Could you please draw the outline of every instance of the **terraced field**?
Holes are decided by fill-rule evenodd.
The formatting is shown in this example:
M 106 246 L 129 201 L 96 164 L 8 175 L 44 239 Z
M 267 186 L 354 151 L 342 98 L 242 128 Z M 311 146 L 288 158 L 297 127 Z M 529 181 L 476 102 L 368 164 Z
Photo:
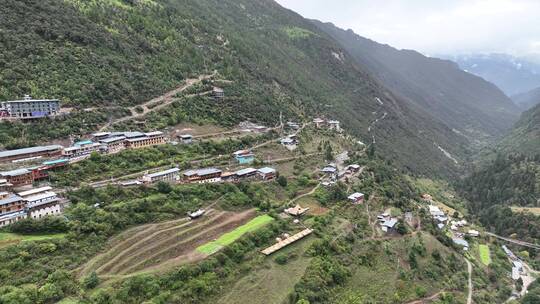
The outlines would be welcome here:
M 102 278 L 110 278 L 126 276 L 141 273 L 159 272 L 180 265 L 204 259 L 207 255 L 195 249 L 200 246 L 216 239 L 224 233 L 232 230 L 246 223 L 256 215 L 253 209 L 239 213 L 213 210 L 209 210 L 202 218 L 195 220 L 190 220 L 186 218 L 162 223 L 145 225 L 133 228 L 112 239 L 108 249 L 88 262 L 80 271 L 80 277 L 85 276 L 94 271 Z

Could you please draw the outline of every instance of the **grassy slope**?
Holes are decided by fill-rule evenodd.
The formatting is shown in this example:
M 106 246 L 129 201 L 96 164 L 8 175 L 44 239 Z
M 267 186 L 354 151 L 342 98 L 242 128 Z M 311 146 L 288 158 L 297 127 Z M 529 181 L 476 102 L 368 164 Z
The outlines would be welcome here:
M 0 232 L 0 248 L 5 246 L 11 244 L 17 243 L 21 241 L 35 241 L 55 239 L 64 238 L 66 234 L 48 234 L 26 235 L 18 234 L 14 233 Z

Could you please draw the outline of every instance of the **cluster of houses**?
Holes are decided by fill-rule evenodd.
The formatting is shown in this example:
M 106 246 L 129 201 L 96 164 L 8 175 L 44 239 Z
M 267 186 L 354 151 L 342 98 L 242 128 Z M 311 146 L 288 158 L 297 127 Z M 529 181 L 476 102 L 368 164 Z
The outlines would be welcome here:
M 140 181 L 145 184 L 151 184 L 159 182 L 178 183 L 206 183 L 229 182 L 238 182 L 248 180 L 260 180 L 265 181 L 272 180 L 277 177 L 277 172 L 274 168 L 265 167 L 260 169 L 248 168 L 243 169 L 233 172 L 224 172 L 220 169 L 214 168 L 194 169 L 181 172 L 179 168 L 174 168 L 163 171 L 150 174 L 145 174 Z M 127 183 L 124 185 L 133 185 Z
M 280 144 L 282 145 L 289 150 L 292 151 L 296 149 L 299 143 L 298 138 L 296 135 L 290 135 L 280 139 Z
M 316 128 L 321 129 L 325 128 L 330 130 L 334 130 L 338 132 L 342 132 L 342 129 L 340 125 L 340 122 L 336 120 L 328 120 L 321 118 L 316 118 L 314 119 L 313 120 L 313 124 L 314 124 Z
M 524 272 L 523 263 L 506 245 L 503 245 L 502 248 L 505 253 L 512 263 L 512 271 L 511 276 L 514 281 L 518 280 Z
M 0 119 L 37 119 L 49 116 L 54 116 L 60 113 L 60 109 L 59 100 L 55 99 L 33 99 L 30 95 L 25 95 L 22 100 L 4 101 L 0 103 Z
M 357 164 L 353 164 L 346 166 L 343 170 L 339 170 L 336 164 L 334 163 L 330 163 L 323 167 L 320 171 L 329 181 L 324 182 L 326 186 L 327 185 L 329 185 L 336 181 L 337 180 L 348 176 L 359 172 L 361 167 Z
M 163 133 L 159 131 L 146 133 L 138 132 L 107 132 L 97 133 L 93 135 L 94 140 L 88 140 L 76 142 L 72 146 L 64 148 L 63 146 L 59 145 L 40 146 L 4 151 L 0 151 L 0 163 L 17 163 L 27 161 L 31 161 L 35 164 L 30 167 L 21 168 L 0 172 L 0 189 L 6 189 L 15 188 L 32 184 L 36 181 L 48 178 L 50 172 L 66 166 L 81 159 L 86 157 L 94 152 L 101 153 L 115 153 L 125 149 L 135 149 L 164 144 L 166 143 L 166 139 Z M 40 162 L 41 158 L 54 159 Z
M 391 216 L 389 213 L 385 212 L 377 216 L 377 219 L 380 225 L 383 232 L 389 233 L 395 231 L 398 220 L 397 218 Z
M 41 187 L 15 193 L 4 191 L 0 192 L 0 227 L 6 226 L 25 218 L 29 218 L 38 219 L 47 216 L 61 214 L 66 201 L 53 192 L 51 187 Z

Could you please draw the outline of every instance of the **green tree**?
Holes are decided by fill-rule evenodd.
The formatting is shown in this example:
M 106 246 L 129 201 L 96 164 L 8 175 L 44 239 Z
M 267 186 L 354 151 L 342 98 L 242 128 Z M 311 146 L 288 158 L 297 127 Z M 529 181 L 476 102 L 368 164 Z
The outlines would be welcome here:
M 287 187 L 288 182 L 286 177 L 281 175 L 277 178 L 277 183 L 282 187 L 284 188 Z
M 98 286 L 99 284 L 99 278 L 94 270 L 93 272 L 84 279 L 83 284 L 86 289 L 92 289 Z

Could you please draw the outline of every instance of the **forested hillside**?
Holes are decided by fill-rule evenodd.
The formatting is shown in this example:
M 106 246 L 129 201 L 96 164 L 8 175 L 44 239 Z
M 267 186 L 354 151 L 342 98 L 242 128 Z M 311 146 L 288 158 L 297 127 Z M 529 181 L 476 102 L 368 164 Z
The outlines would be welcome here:
M 538 105 L 533 108 L 523 113 L 520 120 L 516 124 L 510 133 L 503 138 L 503 140 L 499 143 L 498 148 L 505 152 L 522 153 L 529 155 L 535 155 L 540 153 L 540 105 Z
M 185 121 L 206 122 L 231 125 L 250 118 L 274 126 L 281 111 L 286 118 L 309 120 L 312 116 L 323 115 L 339 119 L 345 128 L 366 142 L 376 140 L 377 149 L 398 163 L 419 173 L 441 175 L 455 174 L 461 160 L 467 153 L 467 141 L 443 124 L 393 95 L 369 75 L 364 68 L 352 60 L 343 48 L 309 21 L 269 0 L 246 1 L 184 0 L 137 1 L 109 0 L 78 1 L 74 0 L 7 0 L 0 12 L 0 40 L 7 50 L 0 58 L 0 99 L 12 99 L 27 93 L 37 97 L 55 97 L 61 99 L 63 105 L 88 110 L 83 112 L 76 111 L 65 118 L 31 124 L 0 124 L 1 144 L 8 147 L 26 146 L 54 138 L 87 133 L 95 130 L 113 117 L 126 115 L 118 106 L 138 104 L 181 85 L 186 78 L 218 72 L 213 79 L 224 87 L 227 97 L 217 106 L 212 98 L 186 99 L 162 111 L 165 124 L 172 125 Z
M 532 90 L 522 93 L 515 95 L 512 96 L 512 100 L 520 107 L 524 110 L 528 110 L 539 104 L 540 104 L 540 88 L 536 88 Z
M 365 67 L 395 93 L 427 115 L 434 117 L 460 134 L 464 135 L 473 140 L 501 134 L 512 126 L 517 119 L 520 111 L 505 94 L 492 84 L 478 77 L 460 70 L 458 66 L 452 62 L 435 58 L 429 58 L 415 51 L 407 50 L 399 50 L 362 37 L 349 30 L 345 31 L 331 24 L 314 21 L 317 26 L 340 42 L 359 64 Z

